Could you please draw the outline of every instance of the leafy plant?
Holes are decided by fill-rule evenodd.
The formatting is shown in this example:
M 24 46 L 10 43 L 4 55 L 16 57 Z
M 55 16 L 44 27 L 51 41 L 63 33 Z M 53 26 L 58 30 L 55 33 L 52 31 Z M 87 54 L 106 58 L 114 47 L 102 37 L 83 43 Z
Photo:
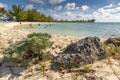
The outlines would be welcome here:
M 115 59 L 120 59 L 120 53 L 119 55 L 120 51 L 120 44 L 119 46 L 120 42 L 120 37 L 117 38 L 113 38 L 118 42 L 108 41 L 103 42 L 103 45 L 105 50 L 107 54 L 107 57 L 113 57 Z
M 51 56 L 47 53 L 45 53 L 46 48 L 50 47 L 52 44 L 52 42 L 50 40 L 51 36 L 49 34 L 45 33 L 34 33 L 29 35 L 28 35 L 27 39 L 23 41 L 18 42 L 12 45 L 4 51 L 5 56 L 9 58 L 16 58 L 18 62 L 19 61 L 24 61 L 26 60 L 34 63 L 38 63 L 40 61 L 44 61 L 44 62 L 48 60 L 49 59 L 51 58 L 48 56 Z

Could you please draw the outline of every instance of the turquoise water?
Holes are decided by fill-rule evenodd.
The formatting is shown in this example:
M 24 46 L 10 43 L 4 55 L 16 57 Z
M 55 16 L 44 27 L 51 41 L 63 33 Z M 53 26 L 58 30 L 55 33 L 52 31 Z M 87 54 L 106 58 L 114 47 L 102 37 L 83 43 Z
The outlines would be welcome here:
M 99 23 L 101 22 L 97 23 L 98 22 L 94 23 L 58 23 L 49 25 L 49 24 L 34 25 L 34 28 L 26 27 L 24 28 L 34 32 L 45 32 L 50 33 L 61 34 L 73 36 L 82 37 L 93 36 L 97 36 L 101 38 L 105 38 L 114 37 L 120 36 L 120 23 Z

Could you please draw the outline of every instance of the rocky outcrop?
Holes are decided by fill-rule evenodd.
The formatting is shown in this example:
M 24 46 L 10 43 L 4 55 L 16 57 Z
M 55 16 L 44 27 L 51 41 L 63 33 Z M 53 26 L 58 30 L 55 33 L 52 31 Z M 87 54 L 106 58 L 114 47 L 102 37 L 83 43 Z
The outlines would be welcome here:
M 110 55 L 108 56 L 112 56 L 115 60 L 116 59 L 120 60 L 120 37 L 116 38 L 110 38 L 105 41 L 104 45 L 106 49 L 106 52 Z
M 68 68 L 67 69 L 75 67 L 79 67 L 85 64 L 89 64 L 94 62 L 96 60 L 101 59 L 106 57 L 105 52 L 103 48 L 99 38 L 95 37 L 87 37 L 87 38 L 80 40 L 77 42 L 69 45 L 64 52 L 57 57 L 52 61 L 52 65 L 51 68 L 54 69 L 58 69 L 56 70 L 60 69 L 64 69 Z
M 112 44 L 116 46 L 120 46 L 120 38 L 108 38 L 110 39 L 106 40 L 106 44 Z

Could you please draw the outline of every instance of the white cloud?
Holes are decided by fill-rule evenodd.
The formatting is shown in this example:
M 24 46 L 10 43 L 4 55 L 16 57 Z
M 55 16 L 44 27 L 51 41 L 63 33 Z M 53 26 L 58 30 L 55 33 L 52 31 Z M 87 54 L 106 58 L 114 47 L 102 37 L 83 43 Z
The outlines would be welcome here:
M 29 4 L 25 6 L 25 10 L 32 10 L 34 8 L 33 4 Z
M 104 15 L 97 15 L 95 16 L 96 22 L 120 22 L 120 17 L 119 16 L 120 14 L 114 14 L 114 15 L 107 13 L 109 14 L 105 14 L 107 15 L 106 17 L 104 13 Z
M 73 14 L 69 11 L 67 11 L 63 14 L 66 16 L 71 16 Z
M 115 13 L 120 12 L 120 6 L 115 6 L 117 7 L 105 8 L 106 7 L 100 8 L 99 7 L 98 12 L 103 13 Z
M 74 3 L 67 3 L 64 8 L 66 10 L 75 10 L 80 8 L 75 6 L 77 5 Z
M 45 10 L 42 8 L 36 10 L 39 11 L 37 12 L 44 13 L 45 15 Z
M 72 11 L 68 11 L 60 13 L 59 14 L 55 13 L 50 16 L 53 16 L 55 19 L 62 20 L 60 19 L 65 20 L 79 20 L 86 19 L 84 20 L 89 19 L 96 19 L 96 22 L 120 22 L 120 6 L 117 2 L 117 4 L 113 5 L 115 4 L 111 5 L 108 5 L 104 6 L 89 14 L 84 14 L 83 12 L 79 11 L 78 12 Z M 85 8 L 84 10 L 86 10 Z
M 109 4 L 109 5 L 103 7 L 105 8 L 109 8 L 113 7 L 113 4 Z
M 50 15 L 56 19 L 61 20 L 81 20 L 86 19 L 84 20 L 91 19 L 92 19 L 92 16 L 90 15 L 85 15 L 81 13 L 76 13 L 72 11 L 68 11 L 64 12 L 60 14 L 56 14 L 56 13 L 52 15 Z
M 120 22 L 120 16 L 118 15 L 120 15 L 119 11 L 120 13 L 120 8 L 119 4 L 117 4 L 114 6 L 113 4 L 111 5 L 111 4 L 98 9 L 97 11 L 94 11 L 92 15 L 94 16 L 97 22 Z
M 54 13 L 56 13 L 56 11 L 52 9 L 48 9 L 49 12 L 53 14 Z
M 0 8 L 4 8 L 7 9 L 7 5 L 5 4 L 0 2 Z
M 64 1 L 67 1 L 65 0 L 49 0 L 49 3 L 53 5 L 56 4 L 58 4 Z
M 76 6 L 76 4 L 74 3 L 67 3 L 64 8 L 66 10 L 80 10 L 80 9 L 84 11 L 89 9 L 90 7 L 86 5 L 82 5 L 81 7 Z
M 90 7 L 86 5 L 82 5 L 84 6 L 81 6 L 81 9 L 84 11 L 89 9 Z
M 76 10 L 80 9 L 78 8 L 80 7 L 76 7 Z
M 55 6 L 54 10 L 58 10 L 57 11 L 61 10 L 63 6 Z
M 45 4 L 44 0 L 30 0 L 30 2 L 42 4 Z
M 120 3 L 117 4 L 120 5 Z

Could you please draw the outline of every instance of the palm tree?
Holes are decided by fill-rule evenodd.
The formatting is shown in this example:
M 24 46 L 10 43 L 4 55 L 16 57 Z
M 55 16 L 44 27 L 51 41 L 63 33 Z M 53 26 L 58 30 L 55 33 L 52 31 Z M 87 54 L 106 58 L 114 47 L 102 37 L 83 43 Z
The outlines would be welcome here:
M 11 12 L 10 10 L 9 13 L 9 14 L 13 16 L 14 18 L 15 16 L 15 20 L 18 21 L 22 21 L 26 19 L 27 15 L 28 14 L 24 11 L 24 7 L 20 6 L 22 5 L 15 6 L 17 5 L 13 5 L 12 8 Z
M 4 8 L 0 8 L 0 20 L 2 16 L 3 17 L 5 15 L 6 11 Z
M 0 14 L 2 14 L 6 12 L 7 11 L 3 8 L 0 8 Z

